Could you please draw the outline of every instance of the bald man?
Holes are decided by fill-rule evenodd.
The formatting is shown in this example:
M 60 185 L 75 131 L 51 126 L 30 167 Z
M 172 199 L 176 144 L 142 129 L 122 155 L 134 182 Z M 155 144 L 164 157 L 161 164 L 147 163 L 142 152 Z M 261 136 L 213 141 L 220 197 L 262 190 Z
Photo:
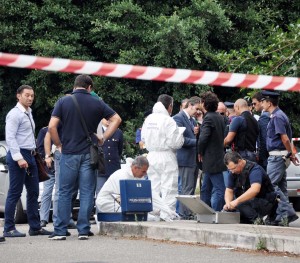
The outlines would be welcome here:
M 252 115 L 249 109 L 247 101 L 243 99 L 238 99 L 234 105 L 234 109 L 237 116 L 232 121 L 230 124 L 229 129 L 228 135 L 224 138 L 224 147 L 231 145 L 232 150 L 237 152 L 245 159 L 252 161 L 256 161 L 256 144 L 258 136 L 259 130 L 257 121 Z

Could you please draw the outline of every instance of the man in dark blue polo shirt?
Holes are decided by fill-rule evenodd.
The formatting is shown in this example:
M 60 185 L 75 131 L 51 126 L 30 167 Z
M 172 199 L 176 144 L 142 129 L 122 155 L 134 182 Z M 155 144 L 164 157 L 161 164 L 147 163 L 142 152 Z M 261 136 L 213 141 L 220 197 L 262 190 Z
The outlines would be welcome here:
M 269 153 L 267 168 L 267 172 L 275 189 L 279 188 L 288 199 L 287 185 L 286 174 L 286 169 L 289 165 L 291 160 L 295 165 L 299 165 L 299 162 L 292 150 L 292 146 L 291 142 L 292 138 L 292 132 L 288 117 L 286 115 L 278 106 L 279 98 L 279 93 L 275 92 L 267 91 L 262 91 L 262 106 L 264 110 L 270 113 L 270 120 L 267 129 L 266 146 Z
M 77 221 L 78 237 L 81 240 L 87 240 L 90 232 L 90 226 L 89 219 L 93 208 L 94 200 L 94 194 L 96 183 L 96 174 L 90 164 L 90 145 L 87 140 L 87 136 L 80 119 L 78 112 L 71 96 L 66 96 L 61 98 L 57 101 L 50 121 L 48 127 L 51 138 L 58 150 L 62 152 L 60 163 L 59 192 L 59 198 L 56 224 L 54 228 L 54 233 L 48 238 L 54 240 L 65 240 L 71 211 L 71 198 L 74 184 L 78 181 L 80 193 L 80 208 Z M 90 92 L 93 87 L 93 80 L 87 75 L 78 75 L 75 80 L 73 94 L 76 98 L 78 102 L 80 110 L 86 123 L 87 128 L 93 141 L 97 141 L 101 144 L 115 132 L 121 122 L 120 116 L 106 104 L 103 101 L 91 96 Z M 96 133 L 98 125 L 103 117 L 112 122 L 103 135 L 103 139 L 98 140 Z M 57 128 L 60 121 L 63 123 L 61 141 L 58 135 Z

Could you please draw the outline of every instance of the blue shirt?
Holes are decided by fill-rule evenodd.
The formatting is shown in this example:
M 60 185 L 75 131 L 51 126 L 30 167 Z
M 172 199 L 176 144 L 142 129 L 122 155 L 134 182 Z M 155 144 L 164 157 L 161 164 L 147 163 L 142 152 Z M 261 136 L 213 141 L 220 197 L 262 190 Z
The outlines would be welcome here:
M 230 124 L 229 128 L 229 132 L 235 132 L 237 133 L 239 131 L 243 131 L 247 129 L 247 124 L 245 118 L 244 118 L 241 116 L 237 116 L 233 118 Z
M 263 176 L 264 174 L 261 169 L 264 169 L 259 166 L 260 165 L 255 164 L 253 168 L 251 170 L 249 176 L 249 181 L 251 186 L 254 183 L 258 183 L 262 185 Z M 234 189 L 234 178 L 232 172 L 229 172 L 228 180 L 225 180 L 226 188 Z M 237 176 L 239 176 L 238 174 Z
M 24 159 L 21 153 L 20 154 L 20 149 L 32 150 L 36 148 L 34 132 L 35 128 L 35 124 L 31 114 L 31 110 L 29 107 L 28 111 L 18 102 L 14 108 L 10 110 L 6 117 L 6 127 L 5 125 L 6 142 L 11 153 L 13 160 L 16 161 Z
M 292 138 L 292 132 L 288 117 L 286 115 L 281 109 L 277 107 L 272 113 L 270 116 L 270 120 L 267 127 L 267 134 L 266 143 L 267 149 L 269 152 L 275 150 L 286 150 L 286 149 L 281 139 L 281 134 L 286 134 L 290 140 L 291 142 Z
M 138 144 L 141 140 L 141 128 L 139 128 L 136 130 L 136 134 L 135 143 Z
M 56 117 L 60 119 L 62 123 L 62 128 L 61 141 L 63 146 L 62 151 L 63 154 L 84 154 L 89 153 L 89 147 L 90 145 L 87 141 L 87 136 L 83 127 L 81 123 L 79 115 L 76 107 L 71 96 L 66 96 L 61 98 L 57 101 L 54 109 L 52 113 L 52 117 Z M 77 100 L 84 119 L 86 123 L 89 133 L 93 140 L 97 140 L 95 134 L 97 130 L 98 125 L 103 118 L 110 119 L 116 112 L 101 100 L 95 97 L 90 95 L 86 90 L 82 89 L 78 89 L 73 91 L 73 93 Z

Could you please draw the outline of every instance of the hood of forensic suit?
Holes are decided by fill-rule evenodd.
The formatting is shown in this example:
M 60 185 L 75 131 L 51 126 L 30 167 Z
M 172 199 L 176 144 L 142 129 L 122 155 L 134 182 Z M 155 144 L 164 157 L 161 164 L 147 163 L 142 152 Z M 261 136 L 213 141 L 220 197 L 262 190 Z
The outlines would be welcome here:
M 153 109 L 152 113 L 159 113 L 164 114 L 168 116 L 170 116 L 168 112 L 164 106 L 161 102 L 157 102 L 153 107 Z

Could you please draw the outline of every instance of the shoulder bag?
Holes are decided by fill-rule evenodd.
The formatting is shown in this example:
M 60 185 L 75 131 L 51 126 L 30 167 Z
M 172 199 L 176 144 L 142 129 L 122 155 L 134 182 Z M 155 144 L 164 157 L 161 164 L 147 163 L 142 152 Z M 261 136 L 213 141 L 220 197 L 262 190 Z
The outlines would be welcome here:
M 35 154 L 34 155 L 37 167 L 38 172 L 39 182 L 43 182 L 50 179 L 50 178 L 47 173 L 46 168 L 45 169 L 46 164 L 42 157 L 41 156 L 38 152 L 36 148 L 35 150 Z M 33 135 L 35 138 L 33 126 L 29 115 L 27 114 L 29 113 L 25 113 L 27 116 L 29 118 L 32 129 Z M 36 145 L 36 142 L 35 143 Z
M 102 147 L 95 143 L 93 143 L 93 142 L 87 128 L 86 123 L 83 117 L 76 98 L 74 95 L 71 95 L 72 98 L 80 117 L 81 123 L 85 131 L 87 138 L 87 140 L 90 145 L 90 163 L 93 169 L 98 170 L 99 173 L 101 174 L 105 174 L 105 164 L 104 153 Z

